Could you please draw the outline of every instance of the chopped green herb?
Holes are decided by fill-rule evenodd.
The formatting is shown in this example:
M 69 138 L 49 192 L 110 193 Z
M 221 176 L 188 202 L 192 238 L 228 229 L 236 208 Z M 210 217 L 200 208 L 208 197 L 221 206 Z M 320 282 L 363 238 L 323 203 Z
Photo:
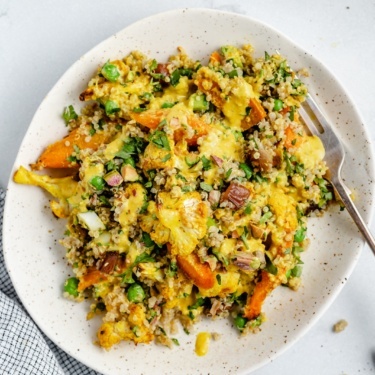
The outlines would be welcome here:
M 138 97 L 142 100 L 149 101 L 153 98 L 153 95 L 150 93 L 146 92 L 144 93 Z
M 171 155 L 169 152 L 168 154 L 161 159 L 161 160 L 163 163 L 169 161 L 167 160 L 171 159 Z
M 72 155 L 71 155 L 67 157 L 67 161 L 71 163 L 77 163 L 78 160 L 76 156 Z
M 266 223 L 273 215 L 271 211 L 267 211 L 269 212 L 264 213 L 261 218 L 260 217 L 259 223 L 262 224 Z
M 158 328 L 164 336 L 167 336 L 166 331 L 160 326 L 158 326 Z
M 138 337 L 139 337 L 140 333 L 139 331 L 139 327 L 136 325 L 131 329 L 135 336 Z
M 189 192 L 194 191 L 194 187 L 189 185 L 186 185 L 181 188 L 182 192 Z
M 246 249 L 249 249 L 249 246 L 247 240 L 248 231 L 247 227 L 244 227 L 243 230 L 243 232 L 240 237 Z
M 196 300 L 195 304 L 188 306 L 189 311 L 190 310 L 193 310 L 198 308 L 204 305 L 205 301 L 205 299 L 201 297 L 200 297 Z
M 196 319 L 195 318 L 195 316 L 191 310 L 190 310 L 188 314 L 189 318 L 192 320 Z
M 180 179 L 185 182 L 187 182 L 187 179 L 182 175 L 178 173 L 177 175 L 176 173 L 176 178 L 179 179 Z
M 214 219 L 210 217 L 208 217 L 207 220 L 207 226 L 208 228 L 212 226 L 216 226 L 216 223 Z
M 178 269 L 177 264 L 176 262 L 170 262 L 170 263 L 166 272 L 166 275 L 169 277 L 174 277 L 177 273 Z
M 300 277 L 302 274 L 302 267 L 297 265 L 297 266 L 294 267 L 291 271 L 291 276 L 296 277 Z
M 253 172 L 250 166 L 249 166 L 245 163 L 240 163 L 239 165 L 240 169 L 244 171 L 245 172 L 245 176 L 248 180 L 252 177 L 253 173 Z
M 153 71 L 157 68 L 158 64 L 158 63 L 154 58 L 151 62 L 149 67 L 150 71 Z
M 216 275 L 216 279 L 219 285 L 221 285 L 221 276 L 222 275 L 218 274 Z
M 244 212 L 246 215 L 250 215 L 252 212 L 252 208 L 250 204 L 249 204 L 245 207 Z
M 295 233 L 294 237 L 294 241 L 300 243 L 305 239 L 306 232 L 306 228 L 304 227 L 299 227 Z
M 209 108 L 209 103 L 206 99 L 206 96 L 204 95 L 192 94 L 189 99 L 189 106 L 192 108 L 194 112 L 203 112 L 208 110 Z
M 148 252 L 143 252 L 142 254 L 138 255 L 133 263 L 133 267 L 138 264 L 141 263 L 154 263 L 155 261 L 156 260 L 147 253 Z
M 136 113 L 140 113 L 145 111 L 148 109 L 144 107 L 134 107 L 132 111 Z
M 203 155 L 201 158 L 202 163 L 203 167 L 203 170 L 206 171 L 211 169 L 212 168 L 212 164 L 210 160 L 208 159 Z
M 180 346 L 180 345 L 179 341 L 175 338 L 170 339 L 172 340 L 175 345 Z
M 148 201 L 144 201 L 144 202 L 139 212 L 139 214 L 145 214 L 147 211 L 149 204 L 149 202 Z
M 94 127 L 92 126 L 89 131 L 89 135 L 92 136 L 96 133 L 96 131 Z
M 278 271 L 278 268 L 274 265 L 272 261 L 266 253 L 266 266 L 265 268 L 267 272 L 273 274 L 273 275 L 277 275 Z
M 298 79 L 294 79 L 292 82 L 292 87 L 296 89 L 297 88 L 302 85 L 302 82 Z
M 163 149 L 169 151 L 171 151 L 167 135 L 164 131 L 159 130 L 155 130 L 150 137 L 150 141 L 158 147 L 158 148 Z
M 78 118 L 78 116 L 74 109 L 75 108 L 71 105 L 70 105 L 64 109 L 62 116 L 67 126 L 69 123 L 69 122 Z
M 294 121 L 295 113 L 295 106 L 291 106 L 291 109 L 289 115 L 289 119 L 292 121 Z
M 205 191 L 208 192 L 212 191 L 213 189 L 214 188 L 210 185 L 204 182 L 201 182 L 200 184 L 200 188 Z
M 233 70 L 228 73 L 228 77 L 231 78 L 238 77 L 238 71 L 235 69 Z
M 185 161 L 186 163 L 189 167 L 190 168 L 194 167 L 201 159 L 200 157 L 195 157 L 197 158 L 193 159 L 190 157 L 185 157 Z
M 149 234 L 150 233 L 144 232 L 142 232 L 142 241 L 146 247 L 152 247 L 156 244 L 155 243 L 151 238 Z
M 177 103 L 168 102 L 164 102 L 161 106 L 161 108 L 171 108 Z
M 231 168 L 225 172 L 225 177 L 224 175 L 225 180 L 228 180 L 230 177 L 232 172 L 232 168 Z
M 178 82 L 179 83 L 181 76 L 186 76 L 191 79 L 193 72 L 191 69 L 187 69 L 181 68 L 182 69 L 177 69 L 172 73 L 170 78 L 170 82 L 172 86 L 177 86 Z

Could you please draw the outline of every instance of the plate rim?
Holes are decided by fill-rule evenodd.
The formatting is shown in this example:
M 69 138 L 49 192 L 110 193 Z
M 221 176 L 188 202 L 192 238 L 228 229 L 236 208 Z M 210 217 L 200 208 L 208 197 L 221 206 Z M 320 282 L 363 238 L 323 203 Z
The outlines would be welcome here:
M 159 17 L 165 17 L 186 12 L 201 12 L 210 13 L 215 15 L 220 14 L 224 16 L 237 17 L 264 27 L 279 35 L 298 50 L 306 54 L 332 77 L 340 89 L 346 96 L 352 105 L 356 115 L 360 121 L 361 130 L 364 134 L 364 138 L 368 141 L 371 139 L 363 117 L 351 95 L 342 83 L 332 71 L 319 59 L 287 35 L 264 21 L 250 16 L 228 11 L 211 8 L 201 7 L 195 7 L 193 8 L 179 8 L 161 12 L 157 12 L 133 22 L 96 44 L 72 63 L 69 67 L 57 80 L 39 104 L 28 126 L 19 148 L 18 152 L 12 167 L 6 190 L 9 191 L 14 183 L 12 179 L 21 150 L 28 136 L 31 125 L 33 124 L 36 116 L 46 99 L 64 79 L 79 63 L 86 55 L 90 55 L 94 50 L 99 49 L 118 34 L 138 25 Z M 346 279 L 345 283 L 337 285 L 331 298 L 320 308 L 318 313 L 305 326 L 295 338 L 288 341 L 280 350 L 261 361 L 254 367 L 250 368 L 250 372 L 254 371 L 273 360 L 286 351 L 291 347 L 312 328 L 333 303 L 346 284 Z M 9 199 L 5 199 L 2 234 L 3 242 L 3 251 L 5 266 L 17 294 L 23 303 L 23 299 L 19 293 L 17 282 L 14 277 L 14 273 L 10 271 L 8 258 L 10 255 L 6 229 L 8 225 L 7 213 L 10 209 L 11 204 Z M 45 333 L 45 329 L 40 328 L 43 324 L 25 307 L 25 309 L 39 328 L 48 337 L 62 350 L 70 355 L 90 368 L 96 369 L 88 361 L 84 361 L 73 353 L 67 352 L 65 348 Z M 363 239 L 362 245 L 358 245 L 358 253 L 353 258 L 347 271 L 347 280 L 350 277 L 366 244 Z M 368 142 L 368 147 L 371 158 L 367 166 L 375 177 L 374 150 L 372 142 Z M 371 224 L 375 207 L 375 199 L 373 195 L 371 199 L 371 206 L 366 215 L 365 222 L 369 225 Z M 372 194 L 375 190 L 372 186 Z M 95 371 L 101 371 L 99 368 Z

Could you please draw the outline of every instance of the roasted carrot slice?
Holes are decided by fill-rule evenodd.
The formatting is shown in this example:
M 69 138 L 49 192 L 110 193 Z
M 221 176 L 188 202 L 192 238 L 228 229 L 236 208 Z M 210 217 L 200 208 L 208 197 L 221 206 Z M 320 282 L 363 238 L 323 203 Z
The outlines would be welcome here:
M 249 116 L 249 122 L 247 118 L 245 118 L 241 125 L 243 130 L 246 130 L 253 126 L 257 124 L 263 119 L 266 117 L 266 113 L 264 108 L 259 100 L 255 98 L 251 98 L 249 103 L 249 107 L 251 108 Z
M 133 119 L 138 123 L 150 129 L 156 129 L 162 120 L 162 119 L 166 117 L 167 111 L 160 109 L 162 110 L 149 110 L 142 112 L 132 112 L 131 115 L 132 119 Z
M 195 115 L 191 115 L 193 116 L 188 117 L 188 124 L 191 128 L 195 130 L 195 134 L 191 137 L 187 139 L 186 140 L 187 144 L 191 146 L 193 146 L 197 145 L 197 141 L 200 137 L 205 135 L 208 134 L 210 127 L 207 123 L 197 116 Z M 177 142 L 181 140 L 184 136 L 184 132 L 182 128 L 181 127 L 181 131 L 177 130 L 174 134 L 174 138 L 175 142 Z
M 197 254 L 193 253 L 185 256 L 178 255 L 176 258 L 178 266 L 193 283 L 200 288 L 205 289 L 209 289 L 213 287 L 215 282 L 214 274 L 211 269 L 207 263 L 201 263 L 201 262 Z
M 77 288 L 79 292 L 84 290 L 91 286 L 103 281 L 107 280 L 107 275 L 104 273 L 96 269 L 91 269 L 82 277 L 81 277 Z
M 271 281 L 270 277 L 268 272 L 262 270 L 261 277 L 261 281 L 257 283 L 255 287 L 252 295 L 248 297 L 246 306 L 245 307 L 244 316 L 249 319 L 254 319 L 260 315 L 263 303 L 268 295 L 271 293 L 275 286 L 275 283 Z
M 219 53 L 220 52 L 215 51 L 210 55 L 209 62 L 212 64 L 217 63 L 221 63 L 221 57 Z
M 298 134 L 297 135 L 289 125 L 285 130 L 285 137 L 286 135 L 284 146 L 288 149 L 292 148 L 293 147 L 299 147 L 302 141 L 302 137 Z
M 69 158 L 74 151 L 75 146 L 81 149 L 86 149 L 90 148 L 96 150 L 100 145 L 108 140 L 109 136 L 103 132 L 98 132 L 89 137 L 84 129 L 75 128 L 64 138 L 48 146 L 39 158 L 37 163 L 33 164 L 31 168 L 38 170 L 45 168 L 73 168 L 77 167 L 77 163 L 72 162 Z
M 168 110 L 161 110 L 150 110 L 138 113 L 132 113 L 131 115 L 134 120 L 140 124 L 150 129 L 156 129 L 163 119 L 167 116 Z M 197 139 L 202 136 L 207 134 L 209 130 L 210 126 L 198 116 L 192 113 L 187 120 L 189 126 L 195 130 L 195 134 L 191 137 L 186 140 L 188 144 L 192 146 L 197 144 Z M 184 130 L 182 127 L 175 130 L 174 134 L 174 138 L 175 142 L 182 140 L 184 136 Z
M 284 107 L 278 112 L 284 115 L 291 111 L 291 107 L 287 106 L 285 107 Z

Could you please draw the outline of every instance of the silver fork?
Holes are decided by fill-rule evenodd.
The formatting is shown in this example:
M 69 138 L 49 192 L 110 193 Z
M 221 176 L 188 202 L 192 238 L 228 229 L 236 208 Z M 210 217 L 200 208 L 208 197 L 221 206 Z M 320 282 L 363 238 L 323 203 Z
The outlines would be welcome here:
M 375 240 L 353 202 L 350 196 L 350 191 L 341 178 L 341 169 L 343 165 L 345 157 L 345 153 L 343 145 L 335 133 L 332 127 L 319 108 L 312 96 L 308 94 L 305 102 L 302 103 L 299 109 L 299 114 L 311 133 L 319 137 L 323 144 L 326 152 L 325 159 L 330 173 L 329 180 L 350 215 L 375 255 Z

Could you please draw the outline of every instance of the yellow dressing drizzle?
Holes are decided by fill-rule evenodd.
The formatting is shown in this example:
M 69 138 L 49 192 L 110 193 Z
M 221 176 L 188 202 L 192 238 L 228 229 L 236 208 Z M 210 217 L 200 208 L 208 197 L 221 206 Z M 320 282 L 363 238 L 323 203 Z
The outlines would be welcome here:
M 199 332 L 196 338 L 195 349 L 195 353 L 199 356 L 203 356 L 207 354 L 209 347 L 209 343 L 211 335 L 210 333 L 206 332 Z

